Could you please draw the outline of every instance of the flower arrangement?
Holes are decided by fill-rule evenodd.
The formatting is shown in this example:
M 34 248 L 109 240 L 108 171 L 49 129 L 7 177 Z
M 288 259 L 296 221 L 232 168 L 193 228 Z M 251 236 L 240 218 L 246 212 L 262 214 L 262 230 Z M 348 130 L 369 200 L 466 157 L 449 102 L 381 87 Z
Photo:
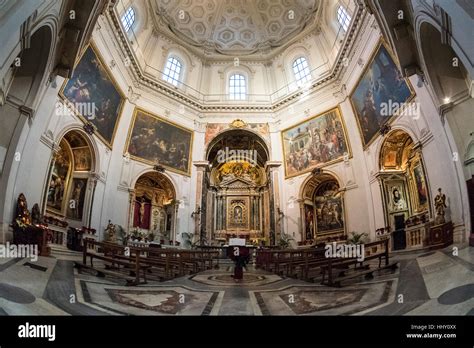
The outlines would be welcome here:
M 155 236 L 152 232 L 136 227 L 137 228 L 132 228 L 125 236 L 126 240 L 137 241 L 146 241 L 144 242 L 152 241 L 154 240 Z
M 127 236 L 131 239 L 135 241 L 140 241 L 146 237 L 146 231 L 140 228 L 134 228 L 130 230 L 128 235 Z

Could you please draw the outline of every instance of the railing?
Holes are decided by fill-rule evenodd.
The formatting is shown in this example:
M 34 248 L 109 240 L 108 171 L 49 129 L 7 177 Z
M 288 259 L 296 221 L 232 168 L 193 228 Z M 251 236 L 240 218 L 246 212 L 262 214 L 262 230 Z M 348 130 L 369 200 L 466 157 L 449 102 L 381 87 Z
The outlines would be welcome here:
M 267 94 L 247 94 L 245 99 L 241 100 L 234 100 L 227 94 L 203 93 L 195 88 L 181 81 L 179 81 L 177 86 L 163 80 L 163 71 L 152 66 L 147 63 L 147 58 L 142 55 L 143 49 L 133 27 L 126 33 L 120 25 L 120 28 L 124 36 L 128 38 L 128 46 L 139 64 L 144 76 L 154 81 L 159 85 L 164 86 L 179 93 L 183 94 L 187 97 L 192 99 L 197 103 L 212 107 L 214 105 L 218 106 L 224 103 L 227 107 L 247 105 L 267 107 L 277 104 L 286 98 L 294 94 L 302 93 L 301 97 L 304 98 L 306 92 L 309 92 L 310 87 L 327 77 L 335 61 L 344 40 L 346 36 L 346 32 L 340 27 L 334 38 L 333 42 L 329 44 L 328 56 L 333 57 L 333 59 L 326 57 L 325 61 L 311 70 L 311 80 L 304 84 L 298 84 L 297 80 L 294 78 L 275 90 L 271 91 Z M 115 7 L 115 16 L 119 23 L 121 23 L 120 15 L 129 7 L 129 1 L 119 0 Z

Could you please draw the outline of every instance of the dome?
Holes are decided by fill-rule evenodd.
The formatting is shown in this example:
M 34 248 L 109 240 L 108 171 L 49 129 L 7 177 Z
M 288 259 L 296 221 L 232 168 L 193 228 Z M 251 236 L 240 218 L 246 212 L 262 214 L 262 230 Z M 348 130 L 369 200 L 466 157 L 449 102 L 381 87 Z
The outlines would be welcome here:
M 307 33 L 314 29 L 319 8 L 319 1 L 315 0 L 282 1 L 266 0 L 251 1 L 247 0 L 227 0 L 223 1 L 209 0 L 196 1 L 186 0 L 175 0 L 159 1 L 155 0 L 150 3 L 154 14 L 154 25 L 159 31 L 185 42 L 206 54 L 239 55 L 249 55 L 260 52 L 265 52 L 288 44 L 301 34 Z

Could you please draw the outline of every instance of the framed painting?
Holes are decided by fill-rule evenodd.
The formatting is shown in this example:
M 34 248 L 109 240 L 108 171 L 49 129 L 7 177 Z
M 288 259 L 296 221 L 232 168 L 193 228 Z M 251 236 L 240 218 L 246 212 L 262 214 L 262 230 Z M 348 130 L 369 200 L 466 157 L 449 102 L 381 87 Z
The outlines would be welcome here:
M 314 239 L 314 210 L 313 206 L 308 204 L 304 204 L 304 209 L 305 217 L 304 215 L 305 229 L 305 240 L 310 240 Z
M 249 209 L 248 211 L 249 203 L 249 197 L 227 197 L 227 211 L 226 226 L 228 230 L 243 231 L 249 231 Z
M 316 189 L 314 195 L 314 201 L 316 213 L 316 226 L 318 235 L 338 231 L 344 230 L 344 217 L 343 200 L 341 192 L 339 190 L 339 185 L 334 181 L 328 181 L 320 184 Z
M 357 121 L 364 149 L 368 147 L 375 139 L 384 125 L 388 123 L 408 105 L 415 95 L 413 89 L 408 81 L 404 79 L 395 62 L 391 53 L 382 39 L 381 39 L 369 60 L 361 76 L 355 86 L 349 98 Z
M 83 52 L 74 69 L 72 77 L 64 83 L 60 91 L 60 95 L 84 123 L 92 123 L 96 129 L 96 134 L 108 147 L 112 147 L 113 141 L 124 102 L 124 96 L 112 76 L 105 67 L 95 47 L 90 43 Z
M 72 152 L 66 141 L 63 138 L 60 143 L 60 149 L 57 154 L 52 168 L 51 177 L 48 187 L 47 200 L 47 209 L 51 211 L 51 210 L 62 215 L 64 210 L 66 201 L 66 195 L 69 185 L 69 179 L 73 170 L 72 165 Z
M 386 183 L 386 188 L 387 192 L 386 192 L 388 199 L 388 209 L 390 213 L 401 211 L 405 211 L 408 210 L 408 206 L 409 198 L 406 193 L 404 181 L 391 181 Z
M 419 160 L 418 162 L 414 164 L 412 174 L 412 179 L 413 181 L 417 206 L 416 211 L 420 212 L 428 209 L 428 191 L 425 178 L 424 171 L 422 164 Z
M 86 178 L 73 178 L 72 183 L 70 198 L 68 204 L 67 217 L 78 220 L 82 220 L 83 216 L 84 209 L 84 205 L 86 192 L 88 179 Z
M 72 150 L 73 152 L 75 171 L 90 171 L 91 169 L 91 162 L 92 164 L 91 153 L 89 147 L 81 147 L 79 148 L 73 148 Z
M 152 165 L 161 165 L 171 171 L 189 176 L 191 169 L 191 157 L 193 138 L 193 131 L 172 123 L 157 116 L 136 107 L 134 112 L 133 121 L 129 133 L 126 149 L 131 158 Z
M 337 107 L 304 121 L 281 132 L 283 148 L 285 171 L 286 178 L 296 176 L 310 171 L 317 167 L 322 167 L 341 160 L 346 156 L 350 156 L 351 152 L 344 123 L 339 108 Z

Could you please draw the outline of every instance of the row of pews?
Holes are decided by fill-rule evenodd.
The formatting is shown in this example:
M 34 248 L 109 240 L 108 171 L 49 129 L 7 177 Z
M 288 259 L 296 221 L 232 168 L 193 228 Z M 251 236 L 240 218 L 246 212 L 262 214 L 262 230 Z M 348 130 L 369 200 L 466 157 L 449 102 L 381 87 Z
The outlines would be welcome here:
M 75 265 L 79 271 L 86 270 L 95 272 L 97 277 L 102 277 L 109 276 L 124 279 L 127 285 L 133 285 L 146 284 L 148 280 L 152 280 L 163 281 L 186 275 L 197 273 L 206 270 L 219 267 L 218 262 L 219 252 L 215 251 L 191 250 L 169 249 L 164 249 L 153 247 L 138 247 L 124 246 L 112 243 L 95 241 L 84 239 L 83 258 L 82 262 L 76 262 Z
M 373 278 L 374 272 L 380 271 L 386 269 L 396 270 L 398 262 L 390 262 L 389 249 L 389 239 L 364 244 L 364 257 L 362 261 L 355 256 L 349 257 L 326 257 L 326 247 L 322 246 L 302 249 L 285 249 L 277 250 L 261 249 L 256 252 L 256 267 L 260 269 L 280 275 L 313 282 L 317 280 L 326 285 L 340 287 L 346 281 L 364 276 L 368 279 Z

